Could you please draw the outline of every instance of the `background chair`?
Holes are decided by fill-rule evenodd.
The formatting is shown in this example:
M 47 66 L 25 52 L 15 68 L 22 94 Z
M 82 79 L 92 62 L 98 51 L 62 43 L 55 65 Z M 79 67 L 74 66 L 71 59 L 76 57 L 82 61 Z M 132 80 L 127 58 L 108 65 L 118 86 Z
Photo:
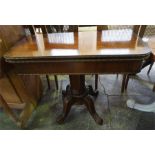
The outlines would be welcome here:
M 143 25 L 140 27 L 139 34 L 138 33 L 139 37 L 147 40 L 149 39 L 149 37 L 153 36 L 155 33 L 155 26 L 151 26 L 151 25 L 149 26 Z M 143 64 L 141 69 L 145 68 L 146 66 L 150 65 L 149 69 L 148 70 L 147 74 L 149 74 L 154 63 L 155 59 L 155 55 L 154 48 L 155 50 L 154 46 L 155 40 L 154 38 L 154 43 L 152 42 L 151 44 L 149 43 L 150 41 L 148 43 L 151 50 L 151 53 L 149 58 L 145 60 L 145 62 Z M 128 83 L 131 75 L 129 74 L 127 75 L 125 75 L 123 76 L 122 89 L 121 89 L 123 93 L 127 88 L 128 84 Z M 139 31 L 136 30 L 138 30 L 138 26 L 136 26 L 135 33 Z M 153 91 L 155 91 L 155 86 L 154 84 Z
M 97 25 L 97 31 L 108 30 L 108 25 Z M 98 88 L 98 74 L 95 74 L 95 90 L 99 89 Z
M 97 30 L 99 31 L 106 30 L 110 29 L 109 30 L 115 29 L 117 30 L 124 29 L 132 29 L 135 34 L 139 36 L 137 37 L 143 38 L 146 28 L 146 25 L 97 25 Z M 132 76 L 129 74 L 124 74 L 123 76 L 121 90 L 122 94 L 127 88 L 128 83 L 129 79 L 129 76 Z M 150 59 L 146 60 L 142 67 L 143 68 L 149 65 L 150 65 L 150 67 L 148 71 L 148 75 L 153 65 L 154 61 L 153 59 L 149 58 Z M 97 89 L 98 85 L 98 76 L 96 73 L 95 78 L 95 89 Z M 118 77 L 118 74 L 117 75 Z
M 133 28 L 133 33 L 135 33 L 138 37 L 142 38 L 144 36 L 145 28 L 146 30 L 146 25 L 141 25 L 143 26 L 139 25 L 134 25 Z M 127 88 L 128 83 L 129 79 L 129 76 L 130 78 L 131 74 L 124 74 L 123 77 L 121 91 L 121 93 L 125 93 L 124 92 Z
M 142 32 L 140 32 L 139 31 L 140 25 L 134 25 L 136 26 L 128 25 L 97 25 L 97 29 L 98 31 L 107 30 L 114 30 L 129 29 L 133 29 L 134 33 L 138 34 L 139 33 L 140 33 L 141 36 L 142 34 Z M 125 92 L 124 91 L 126 85 L 125 84 L 127 83 L 125 83 L 128 76 L 126 75 L 123 76 L 122 85 L 121 92 Z M 96 73 L 95 78 L 95 88 L 96 90 L 98 86 L 97 82 L 98 84 L 98 76 Z M 118 74 L 117 75 L 118 77 Z
M 77 32 L 78 30 L 78 25 L 34 25 L 35 28 L 40 28 L 42 29 L 42 33 L 45 35 L 47 35 L 49 33 L 66 32 Z M 24 27 L 25 29 L 29 29 L 30 34 L 33 36 L 35 35 L 34 30 L 32 25 L 24 25 Z M 47 84 L 49 89 L 51 88 L 50 85 L 50 80 L 49 75 L 46 75 Z M 57 75 L 54 75 L 55 83 L 57 90 L 58 88 L 58 80 Z
M 25 31 L 27 34 L 28 36 L 30 34 L 33 38 L 35 34 L 35 33 L 32 25 L 25 25 L 23 26 L 24 28 L 29 30 L 29 33 L 27 30 Z M 41 28 L 42 30 L 43 35 L 47 35 L 48 31 L 46 30 L 49 30 L 49 26 L 46 27 L 45 25 L 36 25 L 33 27 L 37 28 Z M 49 75 L 46 75 L 47 85 L 48 85 L 48 89 L 51 89 L 50 82 L 50 80 Z M 57 91 L 58 89 L 58 79 L 56 75 L 54 75 L 55 83 Z
M 79 26 L 79 30 L 86 31 L 87 30 L 92 30 L 91 27 L 96 27 L 97 29 L 97 31 L 108 30 L 108 26 L 106 25 L 79 25 L 78 28 Z M 98 74 L 95 74 L 95 90 L 99 89 L 98 88 Z M 84 27 L 84 30 L 83 29 Z
M 152 37 L 151 36 L 148 42 L 150 49 L 151 47 L 152 53 L 149 64 L 150 64 L 147 74 L 149 75 L 150 72 L 155 61 L 155 36 Z
M 53 33 L 62 32 L 78 32 L 78 30 L 79 26 L 77 25 L 35 25 L 36 28 L 41 28 L 43 33 L 44 34 L 46 35 L 47 33 L 51 33 L 55 32 Z M 31 25 L 27 25 L 23 27 L 28 28 L 29 28 L 29 30 L 32 36 L 33 34 L 34 36 L 34 31 L 32 26 Z M 99 88 L 98 87 L 98 75 L 95 75 L 95 89 Z M 50 88 L 50 84 L 49 77 L 50 76 L 46 75 L 47 83 L 49 88 Z M 54 76 L 57 89 L 58 89 L 58 82 L 56 74 L 55 76 Z M 79 27 L 88 27 L 91 25 L 87 26 L 89 25 L 83 25 Z
M 5 102 L 6 104 L 7 102 L 8 107 L 18 109 L 23 109 L 25 105 L 25 103 L 23 103 L 22 99 L 16 89 L 16 88 L 15 84 L 5 72 L 6 69 L 4 64 L 5 64 L 3 56 L 5 53 L 9 51 L 9 49 L 21 40 L 25 38 L 26 38 L 24 30 L 22 26 L 11 26 L 1 25 L 0 28 L 0 94 Z M 40 77 L 36 75 L 20 75 L 21 80 L 24 82 L 26 90 L 31 93 L 35 100 L 36 101 L 38 101 L 40 98 L 42 94 L 42 85 Z

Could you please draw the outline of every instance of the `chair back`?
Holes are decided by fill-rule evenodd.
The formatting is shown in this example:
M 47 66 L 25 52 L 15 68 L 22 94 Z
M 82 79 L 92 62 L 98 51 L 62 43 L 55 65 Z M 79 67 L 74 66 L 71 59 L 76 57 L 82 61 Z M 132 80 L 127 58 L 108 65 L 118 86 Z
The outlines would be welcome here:
M 33 35 L 36 33 L 34 32 L 34 28 L 38 28 L 41 28 L 43 34 L 51 33 L 62 32 L 77 32 L 78 30 L 78 25 L 34 25 L 34 27 L 33 29 L 33 26 L 31 25 L 25 25 L 23 26 L 25 29 L 29 29 L 31 35 Z
M 23 27 L 19 25 L 0 25 L 0 76 L 1 78 L 4 73 L 4 60 L 3 55 L 13 46 L 20 40 L 25 37 L 25 35 Z

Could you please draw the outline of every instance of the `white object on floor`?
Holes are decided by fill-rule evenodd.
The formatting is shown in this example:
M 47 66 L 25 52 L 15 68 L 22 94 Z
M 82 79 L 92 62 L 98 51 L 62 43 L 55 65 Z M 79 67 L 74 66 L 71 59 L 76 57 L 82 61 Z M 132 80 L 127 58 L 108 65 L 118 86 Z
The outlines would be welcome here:
M 133 100 L 129 99 L 128 101 L 127 99 L 127 106 L 130 108 L 135 109 L 140 111 L 149 112 L 154 112 L 155 114 L 155 102 L 151 103 L 153 104 L 145 105 L 139 104 L 137 103 Z

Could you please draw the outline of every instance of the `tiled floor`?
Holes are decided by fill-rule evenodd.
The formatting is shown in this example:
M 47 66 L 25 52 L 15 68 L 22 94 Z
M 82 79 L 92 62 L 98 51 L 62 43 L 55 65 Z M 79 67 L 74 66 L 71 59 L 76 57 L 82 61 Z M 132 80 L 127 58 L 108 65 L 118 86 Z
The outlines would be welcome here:
M 56 91 L 53 76 L 51 76 L 51 82 L 52 90 L 47 90 L 47 85 L 43 78 L 44 84 L 44 89 L 45 87 L 44 95 L 37 108 L 34 112 L 28 124 L 28 129 L 51 130 L 49 129 L 56 130 L 69 130 L 67 129 L 76 130 L 81 130 L 81 129 L 85 130 L 104 129 L 108 130 L 113 129 L 119 129 L 123 130 L 130 129 L 155 129 L 155 117 L 154 113 L 147 113 L 129 109 L 126 105 L 127 99 L 133 99 L 137 102 L 143 104 L 149 104 L 155 101 L 155 92 L 152 92 L 153 84 L 155 81 L 155 67 L 154 65 L 148 77 L 146 73 L 149 67 L 147 67 L 140 73 L 130 79 L 127 92 L 123 94 L 120 93 L 122 79 L 122 75 L 117 76 L 115 75 L 100 75 L 99 80 L 99 95 L 95 101 L 96 110 L 99 114 L 104 120 L 104 122 L 102 126 L 97 125 L 87 111 L 84 106 L 74 106 L 64 124 L 60 125 L 56 123 L 56 117 L 61 113 L 62 109 L 61 90 L 65 88 L 68 83 L 68 76 L 58 76 L 59 82 L 59 91 Z M 1 109 L 0 114 L 0 129 L 19 129 Z M 89 75 L 87 78 L 86 83 L 94 85 L 94 76 Z M 111 110 L 109 112 L 108 106 Z

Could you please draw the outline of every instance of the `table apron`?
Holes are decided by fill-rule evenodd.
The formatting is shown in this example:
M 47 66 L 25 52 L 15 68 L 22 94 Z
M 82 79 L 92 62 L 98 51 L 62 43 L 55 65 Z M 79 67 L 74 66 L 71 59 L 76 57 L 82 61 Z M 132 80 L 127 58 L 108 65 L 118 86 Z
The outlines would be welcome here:
M 102 61 L 90 62 L 92 61 L 84 62 L 40 62 L 35 62 L 11 63 L 7 63 L 8 67 L 12 69 L 18 74 L 62 74 L 90 74 L 105 73 L 109 74 L 122 73 L 136 73 L 140 72 L 143 60 L 123 60 L 117 61 L 113 60 L 115 61 Z

